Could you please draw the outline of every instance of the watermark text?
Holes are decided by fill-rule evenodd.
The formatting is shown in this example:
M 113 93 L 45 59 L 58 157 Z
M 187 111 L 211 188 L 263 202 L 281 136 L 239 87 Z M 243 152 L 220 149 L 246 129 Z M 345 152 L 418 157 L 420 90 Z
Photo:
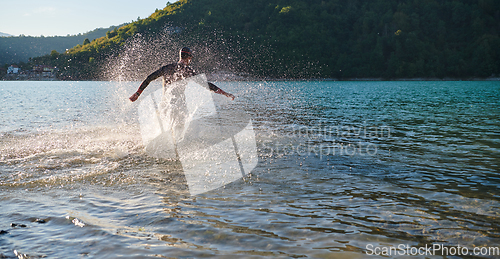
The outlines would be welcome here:
M 487 246 L 469 248 L 469 247 L 459 245 L 453 246 L 446 246 L 442 244 L 436 244 L 421 246 L 413 246 L 406 244 L 400 244 L 396 246 L 377 246 L 369 243 L 366 247 L 366 255 L 387 256 L 432 256 L 436 255 L 447 256 L 500 256 L 500 247 L 485 247 Z

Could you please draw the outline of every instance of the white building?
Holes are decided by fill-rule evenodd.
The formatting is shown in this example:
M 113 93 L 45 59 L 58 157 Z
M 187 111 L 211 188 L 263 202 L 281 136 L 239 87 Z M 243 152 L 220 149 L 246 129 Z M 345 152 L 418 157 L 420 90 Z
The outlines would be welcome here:
M 10 65 L 12 66 L 9 66 L 7 70 L 7 74 L 18 74 L 20 70 L 19 67 L 15 65 Z

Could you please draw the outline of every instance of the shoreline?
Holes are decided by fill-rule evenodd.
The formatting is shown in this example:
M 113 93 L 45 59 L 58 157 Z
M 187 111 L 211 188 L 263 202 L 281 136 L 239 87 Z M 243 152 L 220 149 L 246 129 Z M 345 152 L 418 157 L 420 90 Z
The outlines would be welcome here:
M 396 78 L 392 79 L 374 78 L 361 78 L 343 79 L 337 81 L 500 81 L 500 77 L 477 78 L 454 78 L 447 77 L 443 78 Z
M 7 74 L 0 78 L 1 81 L 64 81 L 57 78 L 54 74 L 44 75 L 40 73 L 30 73 L 28 74 L 24 73 L 22 74 Z
M 243 76 L 235 74 L 225 74 L 223 75 L 217 73 L 213 74 L 207 74 L 208 81 L 230 82 L 233 81 L 354 81 L 425 81 L 500 81 L 500 77 L 495 77 L 479 78 L 475 77 L 471 78 L 454 78 L 450 77 L 440 78 L 427 78 L 423 77 L 413 78 L 281 78 L 259 77 L 245 75 Z M 0 81 L 110 81 L 110 82 L 115 80 L 92 79 L 82 80 L 74 80 L 60 79 L 54 76 L 46 77 L 48 76 L 21 76 L 15 77 L 11 75 L 0 78 Z M 137 80 L 130 80 L 133 81 L 142 81 L 142 78 Z

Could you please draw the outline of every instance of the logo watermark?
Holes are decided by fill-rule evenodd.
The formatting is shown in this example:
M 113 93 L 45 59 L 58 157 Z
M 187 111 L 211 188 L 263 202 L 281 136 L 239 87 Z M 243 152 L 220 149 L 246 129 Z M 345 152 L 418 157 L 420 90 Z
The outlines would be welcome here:
M 366 251 L 365 251 L 367 255 L 383 256 L 433 256 L 437 255 L 446 256 L 500 256 L 500 247 L 489 247 L 485 246 L 470 248 L 466 246 L 459 245 L 453 246 L 446 246 L 443 244 L 436 244 L 421 246 L 413 246 L 406 244 L 399 244 L 395 246 L 378 246 L 371 244 L 367 244 L 366 247 Z
M 331 125 L 319 123 L 319 125 L 315 126 L 295 126 L 291 128 L 290 137 L 299 137 L 311 139 L 323 138 L 328 139 L 338 139 L 342 138 L 347 139 L 372 139 L 391 138 L 391 127 L 385 125 L 379 126 L 372 126 L 366 125 L 366 121 L 361 125 Z
M 321 158 L 329 156 L 376 156 L 379 150 L 378 144 L 391 138 L 391 128 L 388 126 L 369 126 L 364 123 L 361 125 L 336 125 L 298 126 L 282 129 L 287 140 L 293 140 L 283 144 L 278 141 L 264 141 L 262 146 L 268 156 L 279 155 L 318 156 Z
M 202 74 L 172 83 L 164 89 L 160 89 L 142 99 L 138 109 L 141 132 L 146 154 L 158 158 L 180 160 L 191 195 L 197 195 L 223 186 L 239 179 L 250 173 L 256 167 L 258 160 L 255 136 L 251 119 L 242 109 L 224 109 L 226 99 L 219 96 L 212 96 L 205 75 Z
M 346 144 L 341 143 L 325 144 L 303 143 L 299 143 L 295 145 L 289 144 L 283 144 L 269 141 L 263 143 L 263 149 L 267 151 L 267 156 L 280 155 L 287 155 L 309 156 L 313 155 L 318 156 L 321 158 L 329 156 L 333 156 L 337 155 L 342 156 L 375 156 L 378 151 L 377 145 L 372 143 L 364 143 L 362 142 Z

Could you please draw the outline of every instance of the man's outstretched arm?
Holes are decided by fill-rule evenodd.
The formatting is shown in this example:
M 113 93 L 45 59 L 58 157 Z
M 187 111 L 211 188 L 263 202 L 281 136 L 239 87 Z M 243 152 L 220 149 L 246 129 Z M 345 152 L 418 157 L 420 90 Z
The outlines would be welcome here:
M 231 94 L 224 91 L 212 83 L 208 82 L 209 88 L 212 91 L 218 94 L 225 95 L 227 97 L 232 99 L 233 101 L 235 98 L 235 96 Z
M 160 68 L 160 69 L 154 72 L 147 77 L 141 84 L 136 93 L 135 93 L 129 98 L 132 102 L 136 101 L 144 90 L 150 83 L 151 82 L 158 78 L 162 76 L 163 72 L 163 68 Z

